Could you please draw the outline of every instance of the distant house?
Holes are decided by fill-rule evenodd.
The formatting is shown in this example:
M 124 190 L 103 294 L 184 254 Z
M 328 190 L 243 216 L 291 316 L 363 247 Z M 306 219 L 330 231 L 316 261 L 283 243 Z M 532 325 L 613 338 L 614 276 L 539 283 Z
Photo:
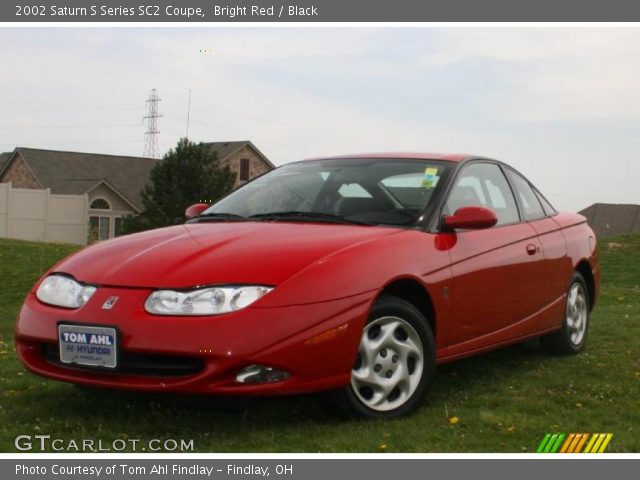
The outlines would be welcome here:
M 18 147 L 9 156 L 0 170 L 0 183 L 11 182 L 14 188 L 38 189 L 49 189 L 54 194 L 88 195 L 89 209 L 87 213 L 89 224 L 99 239 L 111 238 L 120 234 L 123 218 L 127 216 L 140 214 L 143 209 L 141 192 L 158 160 L 145 158 L 47 150 Z
M 124 217 L 143 213 L 142 191 L 148 180 L 152 169 L 160 160 L 138 157 L 46 150 L 18 147 L 13 152 L 0 154 L 0 183 L 11 182 L 14 188 L 38 189 L 49 189 L 54 194 L 87 194 L 89 208 L 87 214 L 89 225 L 98 239 L 108 239 L 120 234 Z M 211 149 L 217 152 L 222 164 L 227 165 L 236 175 L 236 187 L 255 177 L 275 167 L 249 140 L 240 142 L 220 142 L 208 143 Z
M 616 204 L 596 203 L 579 212 L 579 213 L 586 217 L 589 224 L 595 232 L 597 236 L 604 238 L 624 234 L 640 232 L 640 205 L 630 204 Z
M 252 142 L 248 141 L 216 142 L 204 143 L 217 153 L 218 157 L 222 164 L 229 166 L 230 170 L 236 174 L 235 188 L 251 179 L 275 168 L 273 164 Z
M 0 170 L 1 172 L 2 168 L 8 159 L 11 154 L 11 152 L 4 152 L 0 153 Z

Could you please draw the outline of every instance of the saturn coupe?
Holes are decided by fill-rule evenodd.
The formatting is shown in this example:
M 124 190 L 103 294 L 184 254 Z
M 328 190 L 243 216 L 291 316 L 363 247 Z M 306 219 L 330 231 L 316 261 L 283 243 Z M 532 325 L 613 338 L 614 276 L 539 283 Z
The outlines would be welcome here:
M 27 368 L 36 374 L 86 387 L 194 394 L 261 396 L 324 391 L 344 412 L 361 417 L 388 418 L 407 414 L 421 405 L 437 365 L 536 337 L 553 354 L 576 354 L 586 347 L 590 313 L 599 293 L 600 273 L 594 233 L 580 214 L 559 212 L 523 175 L 500 161 L 468 155 L 402 154 L 368 154 L 316 159 L 286 164 L 244 185 L 214 204 L 195 204 L 186 210 L 187 223 L 121 237 L 92 245 L 59 262 L 40 279 L 27 296 L 17 320 L 15 338 L 18 355 Z

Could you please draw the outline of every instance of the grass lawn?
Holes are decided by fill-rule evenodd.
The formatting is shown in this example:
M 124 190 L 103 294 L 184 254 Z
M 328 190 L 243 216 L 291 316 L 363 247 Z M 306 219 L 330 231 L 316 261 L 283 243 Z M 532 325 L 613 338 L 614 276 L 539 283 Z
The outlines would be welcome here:
M 414 416 L 393 421 L 345 421 L 328 413 L 319 399 L 312 396 L 234 402 L 234 407 L 206 400 L 194 402 L 82 392 L 70 385 L 42 379 L 26 372 L 16 358 L 12 342 L 13 323 L 23 299 L 34 282 L 52 264 L 76 247 L 0 240 L 0 452 L 15 452 L 14 439 L 19 434 L 46 434 L 65 439 L 95 438 L 110 444 L 113 439 L 139 438 L 144 441 L 154 438 L 194 439 L 195 451 L 206 452 L 534 452 L 545 432 L 610 432 L 614 435 L 607 452 L 640 452 L 640 235 L 614 239 L 621 246 L 611 249 L 606 241 L 601 242 L 603 293 L 593 315 L 587 350 L 576 357 L 549 357 L 542 353 L 535 341 L 437 368 L 436 380 L 426 403 Z M 460 420 L 453 426 L 448 420 L 455 415 Z

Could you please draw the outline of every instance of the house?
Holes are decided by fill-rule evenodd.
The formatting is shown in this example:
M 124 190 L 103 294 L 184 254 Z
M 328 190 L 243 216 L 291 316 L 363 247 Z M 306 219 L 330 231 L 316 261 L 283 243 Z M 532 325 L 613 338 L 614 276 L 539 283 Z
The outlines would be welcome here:
M 90 228 L 95 229 L 95 235 L 100 239 L 112 238 L 120 233 L 124 216 L 141 214 L 143 209 L 141 192 L 158 160 L 145 158 L 37 149 L 18 147 L 9 155 L 0 171 L 0 183 L 11 182 L 14 188 L 37 189 L 49 189 L 53 194 L 88 195 L 89 208 L 87 213 Z
M 0 171 L 1 171 L 4 164 L 11 154 L 11 152 L 0 152 Z
M 602 238 L 631 233 L 640 233 L 640 205 L 630 204 L 616 204 L 596 203 L 579 212 L 582 215 L 586 217 L 588 222 L 598 237 Z
M 142 191 L 148 180 L 152 169 L 161 160 L 138 157 L 47 150 L 19 147 L 12 152 L 0 155 L 0 183 L 11 182 L 14 188 L 38 189 L 49 189 L 54 194 L 85 194 L 89 197 L 87 214 L 89 225 L 97 239 L 108 239 L 120 234 L 124 217 L 143 213 Z M 236 187 L 253 178 L 275 167 L 250 141 L 206 143 L 210 148 L 218 153 L 218 158 L 236 174 Z
M 269 171 L 275 168 L 273 164 L 252 142 L 248 141 L 217 142 L 205 143 L 212 150 L 216 152 L 222 165 L 229 166 L 230 170 L 237 175 L 234 187 L 244 184 L 249 180 Z

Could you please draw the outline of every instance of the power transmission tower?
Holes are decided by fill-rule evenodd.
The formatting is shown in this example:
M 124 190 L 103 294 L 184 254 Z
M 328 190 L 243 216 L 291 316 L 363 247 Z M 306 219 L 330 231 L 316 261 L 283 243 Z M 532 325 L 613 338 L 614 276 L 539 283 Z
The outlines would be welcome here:
M 155 87 L 151 92 L 146 102 L 147 108 L 147 115 L 143 117 L 143 122 L 147 121 L 147 130 L 145 133 L 145 144 L 143 156 L 147 158 L 158 158 L 159 149 L 158 142 L 159 133 L 157 120 L 164 115 L 159 114 L 158 104 L 161 100 Z

